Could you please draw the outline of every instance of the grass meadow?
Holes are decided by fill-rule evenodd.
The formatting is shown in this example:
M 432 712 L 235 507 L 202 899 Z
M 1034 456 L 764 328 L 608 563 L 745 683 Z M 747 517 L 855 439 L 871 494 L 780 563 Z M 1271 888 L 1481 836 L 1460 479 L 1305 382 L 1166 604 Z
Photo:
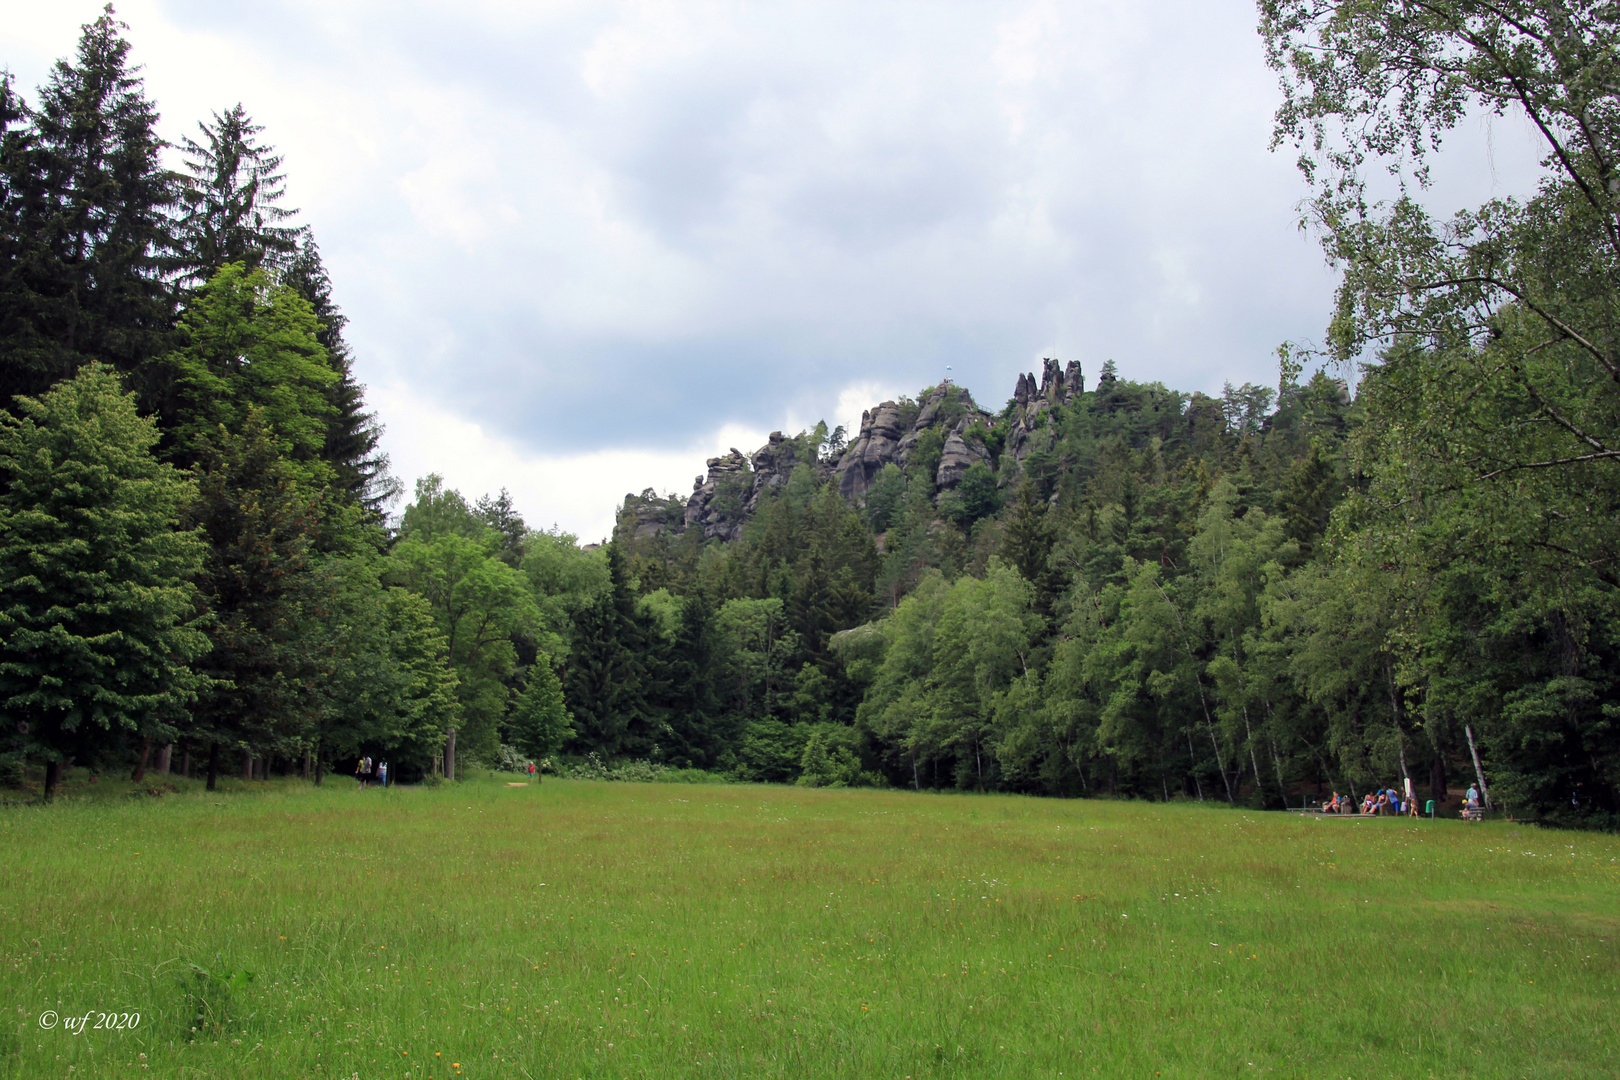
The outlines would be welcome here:
M 683 1077 L 1589 1077 L 1614 1075 L 1620 1042 L 1620 837 L 1547 831 L 1500 822 L 1314 819 L 1201 806 L 765 787 L 554 781 L 519 787 L 486 776 L 441 788 L 362 792 L 336 776 L 320 789 L 292 781 L 152 798 L 86 797 L 0 810 L 0 1077 L 644 1078 Z M 96 1029 L 100 1013 L 138 1013 L 134 1029 Z

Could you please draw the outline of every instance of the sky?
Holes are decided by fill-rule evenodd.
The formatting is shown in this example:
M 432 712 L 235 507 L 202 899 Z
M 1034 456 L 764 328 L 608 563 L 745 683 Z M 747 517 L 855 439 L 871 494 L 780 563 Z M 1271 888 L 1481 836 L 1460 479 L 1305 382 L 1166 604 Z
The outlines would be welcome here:
M 117 9 L 171 142 L 239 101 L 285 159 L 287 199 L 320 243 L 394 471 L 408 486 L 431 470 L 471 498 L 506 487 L 528 523 L 602 540 L 624 495 L 649 487 L 687 495 L 707 458 L 825 421 L 857 429 L 863 408 L 950 377 L 995 410 L 1046 356 L 1081 362 L 1088 386 L 1109 358 L 1125 377 L 1218 394 L 1224 382 L 1276 384 L 1278 343 L 1320 339 L 1335 283 L 1314 239 L 1297 227 L 1303 187 L 1291 149 L 1269 150 L 1278 79 L 1265 65 L 1251 0 L 732 3 L 266 0 L 251 5 L 197 0 L 125 0 Z M 1443 213 L 1531 187 L 1539 150 L 1522 123 L 1488 118 L 1467 120 L 1450 141 L 1428 201 Z M 29 100 L 101 2 L 3 3 L 0 60 Z

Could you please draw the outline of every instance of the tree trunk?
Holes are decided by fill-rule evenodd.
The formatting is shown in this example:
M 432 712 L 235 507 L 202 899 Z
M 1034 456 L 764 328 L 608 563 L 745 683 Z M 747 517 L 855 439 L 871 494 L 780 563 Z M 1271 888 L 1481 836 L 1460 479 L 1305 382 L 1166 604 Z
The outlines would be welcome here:
M 1200 675 L 1197 680 L 1200 701 L 1209 735 L 1216 754 L 1218 766 L 1228 795 L 1229 804 L 1236 806 L 1231 780 L 1225 772 L 1224 763 L 1224 757 L 1219 746 L 1212 720 L 1210 716 Z M 1241 766 L 1238 774 L 1241 779 Z
M 313 755 L 314 761 L 314 782 L 315 786 L 321 786 L 324 775 L 324 762 L 318 747 Z
M 448 732 L 445 753 L 445 773 L 447 781 L 455 781 L 455 754 L 456 732 L 454 728 L 450 728 Z
M 1274 738 L 1268 732 L 1268 743 L 1279 783 L 1279 792 L 1285 809 L 1288 805 L 1288 797 L 1278 754 Z
M 1430 779 L 1431 789 L 1431 796 L 1438 806 L 1446 801 L 1448 794 L 1448 783 L 1443 758 L 1437 750 L 1431 765 Z
M 182 758 L 182 774 L 184 778 L 191 779 L 192 754 L 188 746 L 183 749 Z
M 1263 807 L 1265 803 L 1261 778 L 1261 772 L 1259 768 L 1254 747 L 1254 739 L 1247 711 L 1247 707 L 1243 704 L 1242 709 L 1251 757 L 1251 764 L 1254 769 L 1256 792 L 1260 797 Z
M 157 769 L 159 773 L 166 776 L 170 774 L 171 770 L 173 743 L 163 745 L 159 753 Z
M 207 768 L 207 776 L 206 791 L 213 792 L 217 787 L 219 749 L 219 743 L 210 743 Z
M 43 797 L 46 802 L 53 799 L 60 784 L 62 769 L 60 761 L 52 760 L 46 763 Z
M 243 753 L 241 779 L 245 781 L 249 781 L 253 779 L 253 758 L 251 750 L 244 750 Z
M 145 776 L 152 749 L 152 740 L 150 736 L 146 736 L 143 740 L 140 756 L 131 775 L 132 782 L 139 783 L 143 781 Z
M 1191 731 L 1189 727 L 1186 731 L 1189 745 L 1189 774 L 1193 779 L 1199 802 L 1204 801 L 1201 784 L 1196 774 L 1196 755 Z
M 1465 722 L 1465 731 L 1481 795 L 1482 803 L 1485 808 L 1490 808 L 1491 802 L 1488 788 L 1485 781 L 1474 737 L 1471 729 L 1471 725 Z

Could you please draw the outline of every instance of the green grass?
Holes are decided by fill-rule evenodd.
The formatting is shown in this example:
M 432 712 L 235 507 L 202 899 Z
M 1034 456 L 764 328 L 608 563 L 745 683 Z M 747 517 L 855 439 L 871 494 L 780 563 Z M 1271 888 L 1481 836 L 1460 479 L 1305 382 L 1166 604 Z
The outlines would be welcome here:
M 257 792 L 90 799 L 0 810 L 1 1077 L 101 1077 L 732 1077 L 1593 1077 L 1614 1068 L 1620 963 L 1620 838 L 1487 823 L 1327 820 L 1174 805 L 760 787 L 567 782 L 517 788 L 483 778 L 434 790 L 356 791 L 352 783 L 255 785 Z M 140 1026 L 128 1032 L 41 1030 L 43 1012 L 140 1012 Z

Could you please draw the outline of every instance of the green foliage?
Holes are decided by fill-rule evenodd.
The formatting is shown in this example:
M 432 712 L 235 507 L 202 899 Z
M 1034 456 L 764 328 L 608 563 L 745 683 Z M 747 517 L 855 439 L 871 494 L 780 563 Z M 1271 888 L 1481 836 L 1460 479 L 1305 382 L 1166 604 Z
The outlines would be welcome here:
M 195 590 L 189 580 L 202 565 L 203 548 L 196 534 L 180 530 L 180 517 L 197 492 L 192 482 L 152 456 L 159 435 L 106 368 L 92 363 L 39 399 L 19 398 L 20 418 L 0 414 L 0 471 L 8 480 L 0 499 L 0 709 L 17 723 L 25 755 L 55 762 L 68 755 L 90 759 L 116 748 L 129 734 L 165 735 L 208 682 L 191 664 L 209 647 L 195 620 Z
M 257 141 L 264 128 L 251 122 L 240 103 L 198 126 L 204 142 L 182 136 L 181 148 L 189 175 L 182 181 L 177 241 L 182 250 L 183 271 L 199 282 L 206 282 L 227 265 L 235 262 L 249 269 L 278 269 L 288 264 L 298 249 L 299 229 L 281 224 L 296 213 L 280 206 L 285 176 L 278 172 L 282 159 L 268 146 Z
M 1315 190 L 1308 210 L 1328 253 L 1344 270 L 1328 340 L 1329 355 L 1346 364 L 1377 350 L 1362 379 L 1368 420 L 1352 461 L 1365 481 L 1339 516 L 1359 575 L 1388 591 L 1387 622 L 1395 683 L 1415 707 L 1425 731 L 1454 744 L 1458 726 L 1477 720 L 1492 764 L 1520 804 L 1550 817 L 1586 804 L 1599 820 L 1620 810 L 1620 775 L 1610 754 L 1612 719 L 1602 710 L 1615 660 L 1620 548 L 1620 357 L 1611 334 L 1620 306 L 1613 268 L 1620 186 L 1611 180 L 1620 134 L 1611 100 L 1613 13 L 1604 8 L 1545 3 L 1386 5 L 1269 0 L 1261 5 L 1261 30 L 1286 96 L 1277 114 L 1276 139 L 1301 146 L 1301 168 Z M 1464 116 L 1482 109 L 1527 120 L 1548 151 L 1538 192 L 1527 200 L 1497 199 L 1438 221 L 1421 203 L 1429 156 Z M 1390 203 L 1370 202 L 1365 170 L 1380 165 L 1414 182 Z M 1301 477 L 1295 504 L 1309 504 L 1313 477 Z
M 371 556 L 332 559 L 319 569 L 323 599 L 314 612 L 326 644 L 322 659 L 320 721 L 311 741 L 320 758 L 338 760 L 367 751 L 379 751 L 395 766 L 424 767 L 442 750 L 447 728 L 459 726 L 458 679 L 448 661 L 449 649 L 426 598 L 382 583 L 383 562 Z
M 473 761 L 490 761 L 498 752 L 498 728 L 505 719 L 512 692 L 507 681 L 519 665 L 514 640 L 534 634 L 539 614 L 524 577 L 501 560 L 500 534 L 482 531 L 476 539 L 455 531 L 429 529 L 424 526 L 407 532 L 388 557 L 388 580 L 426 599 L 445 644 L 447 661 L 456 674 L 462 728 L 458 729 L 457 752 Z M 439 503 L 450 504 L 460 499 L 443 496 Z M 417 514 L 416 523 L 429 519 Z
M 895 520 L 902 506 L 906 491 L 905 475 L 897 464 L 891 462 L 884 465 L 873 479 L 866 492 L 865 503 L 868 524 L 873 533 L 886 532 Z
M 910 487 L 933 492 L 937 472 L 942 455 L 945 437 L 939 428 L 930 427 L 920 433 L 907 458 L 905 472 Z
M 985 462 L 975 462 L 964 473 L 955 490 L 942 497 L 940 507 L 942 514 L 954 522 L 959 528 L 968 529 L 976 522 L 993 514 L 1001 507 L 1001 495 L 994 473 Z
M 513 743 L 531 758 L 543 758 L 557 751 L 574 733 L 561 685 L 549 658 L 542 654 L 528 670 L 526 687 L 513 708 L 509 728 Z
M 320 524 L 318 499 L 298 481 L 258 411 L 248 414 L 240 434 L 221 432 L 200 463 L 198 498 L 189 511 L 190 520 L 208 541 L 206 560 L 198 580 L 210 617 L 208 628 L 211 647 L 198 666 L 211 685 L 193 713 L 186 737 L 208 747 L 210 784 L 214 783 L 221 748 L 241 744 L 288 754 L 303 742 L 306 721 L 318 708 L 319 637 L 306 632 L 321 590 L 315 571 L 314 535 Z
M 88 360 L 99 360 L 126 374 L 139 369 L 166 348 L 175 301 L 165 275 L 175 247 L 169 212 L 176 198 L 175 178 L 162 165 L 157 109 L 148 98 L 121 31 L 126 29 L 110 8 L 83 28 L 75 57 L 56 62 L 31 111 L 12 90 L 9 74 L 0 80 L 0 306 L 0 403 L 10 409 L 13 394 L 40 395 Z M 155 400 L 143 383 L 142 403 Z
M 178 327 L 182 346 L 156 364 L 152 378 L 163 386 L 171 457 L 185 465 L 198 461 L 213 443 L 220 428 L 236 433 L 255 410 L 294 475 L 303 480 L 327 481 L 331 470 L 321 457 L 333 408 L 327 391 L 340 380 L 317 338 L 318 324 L 308 303 L 289 288 L 276 284 L 261 270 L 248 270 L 234 262 L 220 269 L 190 301 Z
M 649 755 L 663 726 L 647 694 L 657 689 L 657 672 L 653 666 L 661 658 L 649 647 L 656 635 L 648 617 L 638 612 L 622 553 L 615 543 L 607 546 L 608 592 L 574 613 L 571 650 L 564 685 L 568 708 L 577 724 L 575 744 L 580 752 L 598 752 L 610 757 Z
M 852 730 L 842 726 L 823 726 L 812 730 L 799 763 L 799 775 L 796 782 L 799 786 L 836 788 L 862 786 L 873 786 L 880 783 L 880 778 L 862 770 Z
M 813 729 L 773 719 L 758 719 L 745 724 L 735 749 L 728 759 L 731 772 L 740 780 L 771 783 L 792 783 L 799 774 L 808 741 Z
M 402 491 L 399 482 L 390 474 L 388 456 L 379 449 L 383 429 L 374 414 L 366 411 L 363 385 L 356 380 L 352 368 L 353 359 L 342 332 L 348 321 L 332 299 L 333 287 L 312 235 L 305 229 L 301 236 L 299 246 L 282 272 L 280 281 L 308 303 L 318 323 L 316 341 L 327 350 L 329 362 L 339 378 L 326 389 L 330 405 L 322 456 L 334 471 L 333 487 L 362 507 L 373 521 L 380 521 L 384 511 Z

